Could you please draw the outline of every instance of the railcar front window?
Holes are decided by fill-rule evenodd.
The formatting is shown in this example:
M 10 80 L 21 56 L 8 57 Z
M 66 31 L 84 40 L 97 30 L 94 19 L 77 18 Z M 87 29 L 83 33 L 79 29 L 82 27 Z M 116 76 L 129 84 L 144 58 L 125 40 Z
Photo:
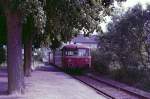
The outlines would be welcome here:
M 67 56 L 89 56 L 89 50 L 87 49 L 79 49 L 75 50 L 68 50 L 64 51 L 64 55 Z
M 75 50 L 67 50 L 69 51 L 65 51 L 65 55 L 68 56 L 77 56 L 77 51 Z
M 88 49 L 78 49 L 78 56 L 89 56 L 89 52 Z

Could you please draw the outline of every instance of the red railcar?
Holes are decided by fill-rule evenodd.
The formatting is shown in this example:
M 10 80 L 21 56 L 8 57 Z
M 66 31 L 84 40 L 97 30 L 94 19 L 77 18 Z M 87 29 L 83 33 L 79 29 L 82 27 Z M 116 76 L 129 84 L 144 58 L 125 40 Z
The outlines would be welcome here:
M 90 52 L 90 48 L 86 47 L 86 46 L 74 44 L 69 44 L 71 45 L 67 45 L 63 47 L 62 52 L 62 61 L 63 67 L 76 68 L 89 68 L 91 65 L 91 59 Z
M 54 56 L 54 60 L 53 60 L 56 65 L 64 68 L 82 68 L 82 69 L 91 67 L 91 61 L 90 48 L 83 45 L 74 44 L 70 44 L 65 46 L 64 46 L 61 51 L 62 52 L 56 52 Z

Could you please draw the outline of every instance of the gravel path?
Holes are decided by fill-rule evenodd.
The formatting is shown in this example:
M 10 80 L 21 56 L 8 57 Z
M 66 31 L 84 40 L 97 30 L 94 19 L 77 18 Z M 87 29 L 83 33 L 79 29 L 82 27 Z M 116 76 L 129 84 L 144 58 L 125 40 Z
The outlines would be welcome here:
M 32 76 L 28 78 L 25 78 L 26 90 L 24 95 L 16 96 L 11 96 L 5 95 L 5 93 L 7 89 L 7 75 L 5 72 L 1 72 L 0 75 L 0 99 L 106 99 L 106 98 L 100 95 L 94 90 L 88 87 L 77 80 L 76 80 L 64 73 L 51 66 L 45 66 L 47 67 L 43 67 L 36 71 L 32 73 Z

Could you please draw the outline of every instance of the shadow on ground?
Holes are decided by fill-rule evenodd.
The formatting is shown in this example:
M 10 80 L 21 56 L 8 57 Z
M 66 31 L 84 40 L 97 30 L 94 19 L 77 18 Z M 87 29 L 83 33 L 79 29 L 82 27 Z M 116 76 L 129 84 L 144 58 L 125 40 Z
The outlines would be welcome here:
M 7 73 L 7 69 L 6 68 L 4 69 L 0 69 L 0 95 L 7 95 L 8 94 L 7 90 L 8 86 L 7 77 L 8 77 Z
M 8 75 L 6 74 L 8 73 L 2 72 L 0 70 L 0 78 L 7 78 Z
M 7 83 L 0 82 L 0 95 L 8 95 L 7 87 Z
M 54 66 L 42 66 L 38 69 L 36 70 L 41 71 L 54 72 L 60 72 L 60 70 L 57 70 L 59 69 L 52 67 Z

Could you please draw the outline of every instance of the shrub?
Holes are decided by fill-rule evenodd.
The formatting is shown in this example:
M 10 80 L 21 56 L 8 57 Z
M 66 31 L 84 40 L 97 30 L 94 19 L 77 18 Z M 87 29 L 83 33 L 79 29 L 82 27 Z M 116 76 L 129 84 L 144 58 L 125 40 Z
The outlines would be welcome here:
M 108 65 L 107 64 L 109 60 L 108 61 L 107 55 L 103 55 L 102 53 L 97 50 L 93 51 L 92 52 L 92 67 L 94 71 L 104 74 L 108 73 L 109 69 L 108 70 Z M 105 57 L 104 58 L 104 56 L 105 56 Z
M 141 86 L 143 87 L 139 87 L 142 89 L 146 91 L 150 92 L 150 78 L 144 78 L 146 79 L 142 79 L 139 86 L 137 87 Z
M 142 72 L 143 71 L 135 68 L 130 69 L 132 68 L 123 68 L 122 66 L 122 68 L 111 71 L 111 74 L 112 78 L 118 81 L 119 81 L 129 84 L 134 84 L 141 80 L 144 76 L 144 73 Z

